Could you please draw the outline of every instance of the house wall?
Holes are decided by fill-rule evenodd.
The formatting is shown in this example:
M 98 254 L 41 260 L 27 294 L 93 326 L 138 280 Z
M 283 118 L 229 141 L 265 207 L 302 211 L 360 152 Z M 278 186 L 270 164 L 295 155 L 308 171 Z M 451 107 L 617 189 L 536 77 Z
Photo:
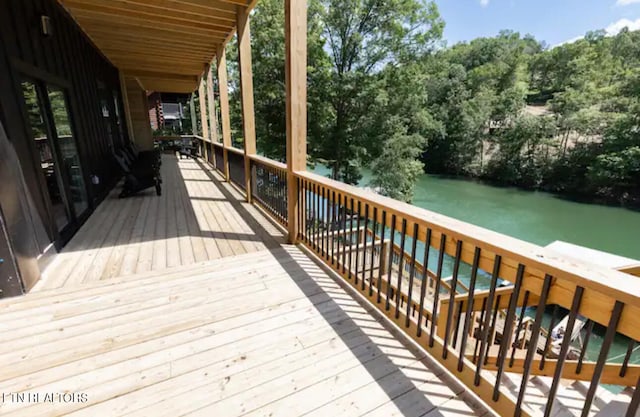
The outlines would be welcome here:
M 70 237 L 60 237 L 54 225 L 46 184 L 28 122 L 20 83 L 24 76 L 64 88 L 67 94 L 72 126 L 89 198 L 89 211 L 73 224 L 75 231 L 114 185 L 120 175 L 111 155 L 111 143 L 120 143 L 109 136 L 101 106 L 98 84 L 103 85 L 109 93 L 114 91 L 121 92 L 117 69 L 101 54 L 66 11 L 54 0 L 1 0 L 0 5 L 0 118 L 8 139 L 17 156 L 24 183 L 5 184 L 5 187 L 13 187 L 29 196 L 30 209 L 4 211 L 11 245 L 18 258 L 32 260 L 40 256 L 52 241 L 59 247 Z M 38 279 L 37 274 L 23 262 L 17 262 L 27 289 Z M 51 36 L 43 36 L 41 28 L 41 16 L 49 16 L 52 30 Z M 46 233 L 33 233 L 38 228 L 34 223 L 39 223 Z M 99 184 L 92 184 L 91 176 L 99 177 Z M 0 201 L 0 206 L 8 205 L 8 201 Z

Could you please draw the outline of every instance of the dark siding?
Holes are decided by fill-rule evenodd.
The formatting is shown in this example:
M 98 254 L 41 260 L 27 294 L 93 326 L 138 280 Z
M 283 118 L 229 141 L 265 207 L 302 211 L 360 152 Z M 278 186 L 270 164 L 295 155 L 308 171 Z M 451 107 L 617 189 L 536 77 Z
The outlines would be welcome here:
M 55 0 L 1 0 L 0 5 L 0 119 L 18 156 L 27 187 L 32 197 L 34 206 L 52 240 L 58 238 L 52 223 L 48 198 L 45 185 L 24 112 L 20 82 L 22 74 L 65 88 L 68 94 L 72 122 L 89 196 L 90 211 L 94 209 L 114 185 L 119 176 L 110 152 L 110 140 L 107 134 L 101 112 L 97 80 L 101 81 L 111 91 L 120 89 L 117 69 L 97 50 L 75 22 Z M 54 35 L 46 38 L 40 34 L 40 15 L 50 16 Z M 90 175 L 98 175 L 102 181 L 99 185 L 92 185 Z M 15 251 L 26 250 L 26 245 L 17 245 L 13 242 Z M 42 248 L 42 241 L 35 246 Z M 28 256 L 38 256 L 30 252 Z

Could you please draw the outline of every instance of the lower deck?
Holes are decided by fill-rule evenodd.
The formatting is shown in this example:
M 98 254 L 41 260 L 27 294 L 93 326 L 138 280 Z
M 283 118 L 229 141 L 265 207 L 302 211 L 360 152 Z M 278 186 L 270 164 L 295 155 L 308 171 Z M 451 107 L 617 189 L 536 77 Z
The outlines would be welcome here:
M 0 414 L 4 416 L 181 416 L 185 415 L 264 416 L 469 416 L 489 414 L 484 407 L 420 350 L 404 340 L 379 314 L 344 287 L 340 279 L 328 274 L 296 246 L 284 244 L 281 231 L 226 183 L 197 161 L 164 158 L 165 192 L 161 198 L 147 194 L 130 200 L 108 199 L 49 269 L 38 290 L 24 297 L 0 301 L 0 394 Z

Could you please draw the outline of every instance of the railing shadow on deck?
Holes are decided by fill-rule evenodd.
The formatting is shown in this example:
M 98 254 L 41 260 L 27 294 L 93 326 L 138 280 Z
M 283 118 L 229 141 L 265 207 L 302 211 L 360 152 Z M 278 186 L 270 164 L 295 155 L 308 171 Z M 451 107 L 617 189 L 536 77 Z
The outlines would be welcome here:
M 447 395 L 446 400 L 435 403 L 430 400 L 443 394 L 429 389 L 430 384 L 446 385 L 451 388 L 458 387 L 459 383 L 445 374 L 423 352 L 407 343 L 407 339 L 390 325 L 380 319 L 381 315 L 369 306 L 362 305 L 368 313 L 392 335 L 394 340 L 399 340 L 412 356 L 396 356 L 403 359 L 415 358 L 416 363 L 421 363 L 433 373 L 426 379 L 410 378 L 401 371 L 410 367 L 396 365 L 391 358 L 395 356 L 380 349 L 380 343 L 371 339 L 367 332 L 367 326 L 355 322 L 335 299 L 335 295 L 328 294 L 333 305 L 331 309 L 319 309 L 315 303 L 315 308 L 332 327 L 343 321 L 352 322 L 358 326 L 356 332 L 370 340 L 374 350 L 363 353 L 355 349 L 361 344 L 354 344 L 352 340 L 359 340 L 359 337 L 347 337 L 337 331 L 342 340 L 354 354 L 363 366 L 404 415 L 412 415 L 404 407 L 411 405 L 411 410 L 422 409 L 421 416 L 437 409 L 447 410 L 445 401 L 453 398 Z M 288 275 L 292 277 L 303 277 L 303 281 L 311 281 L 315 283 L 309 287 L 302 285 L 300 280 L 293 280 L 307 298 L 326 291 L 315 281 L 320 277 L 328 276 L 315 262 L 306 256 L 295 256 L 288 252 L 283 252 L 274 248 L 270 248 Z M 247 210 L 243 202 L 239 201 L 215 176 L 202 162 L 197 161 L 216 186 L 256 234 L 262 227 Z M 402 384 L 384 377 L 395 373 L 402 375 Z M 342 312 L 337 321 L 333 317 L 330 321 L 326 311 L 331 311 L 333 316 L 334 310 Z M 352 297 L 354 293 L 345 283 L 337 282 Z M 386 358 L 383 363 L 367 360 L 372 357 L 377 358 Z M 398 385 L 411 387 L 405 391 L 398 394 Z M 393 370 L 380 375 L 380 369 L 391 369 Z M 477 408 L 478 404 L 472 401 L 468 406 Z M 317 271 L 317 275 L 308 273 L 310 270 Z M 455 394 L 461 394 L 462 387 Z M 276 224 L 274 219 L 268 218 L 272 222 Z M 456 409 L 460 415 L 465 415 Z M 436 415 L 442 415 L 435 411 Z

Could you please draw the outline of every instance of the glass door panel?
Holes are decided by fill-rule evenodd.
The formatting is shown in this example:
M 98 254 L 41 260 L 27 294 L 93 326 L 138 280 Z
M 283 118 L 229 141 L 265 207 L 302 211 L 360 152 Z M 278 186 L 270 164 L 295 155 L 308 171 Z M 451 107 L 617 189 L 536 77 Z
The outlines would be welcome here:
M 88 199 L 83 175 L 78 154 L 75 140 L 71 126 L 71 122 L 65 97 L 63 90 L 56 87 L 48 86 L 47 88 L 57 139 L 57 144 L 60 151 L 61 161 L 61 167 L 68 179 L 71 201 L 73 203 L 75 214 L 79 217 L 88 207 Z
M 38 96 L 38 89 L 34 83 L 27 81 L 22 81 L 22 88 L 28 114 L 29 122 L 33 138 L 35 142 L 41 168 L 44 175 L 56 226 L 59 232 L 69 224 L 71 217 L 68 208 L 65 203 L 64 188 L 62 180 L 51 143 L 51 139 L 48 134 L 43 108 Z

